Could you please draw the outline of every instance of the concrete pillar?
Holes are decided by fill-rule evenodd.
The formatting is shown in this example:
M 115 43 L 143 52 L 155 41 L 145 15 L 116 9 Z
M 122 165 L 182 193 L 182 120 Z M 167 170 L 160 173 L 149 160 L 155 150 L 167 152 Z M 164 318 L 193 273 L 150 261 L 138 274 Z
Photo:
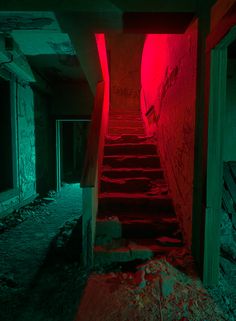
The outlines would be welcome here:
M 199 8 L 198 31 L 198 49 L 197 72 L 196 104 L 196 116 L 195 139 L 195 150 L 194 173 L 193 198 L 192 234 L 192 253 L 199 267 L 201 274 L 203 273 L 203 264 L 204 242 L 204 221 L 205 207 L 204 203 L 205 187 L 204 159 L 204 129 L 205 103 L 204 99 L 205 97 L 205 87 L 206 65 L 206 55 L 205 51 L 206 47 L 206 38 L 210 29 L 210 8 L 204 8 Z

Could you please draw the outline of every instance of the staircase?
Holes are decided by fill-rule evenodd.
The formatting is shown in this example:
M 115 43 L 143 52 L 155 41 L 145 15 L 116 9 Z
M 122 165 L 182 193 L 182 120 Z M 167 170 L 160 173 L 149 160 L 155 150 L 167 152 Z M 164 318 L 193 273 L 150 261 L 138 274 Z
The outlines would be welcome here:
M 122 113 L 114 112 L 110 113 L 108 133 L 105 144 L 101 183 L 101 189 L 99 197 L 99 208 L 96 226 L 95 255 L 95 262 L 101 264 L 107 264 L 117 262 L 125 262 L 137 259 L 148 259 L 154 256 L 165 256 L 174 248 L 182 246 L 182 238 L 178 223 L 173 207 L 172 202 L 160 163 L 160 159 L 156 148 L 156 144 L 150 138 L 145 135 L 142 119 L 138 111 L 127 111 Z

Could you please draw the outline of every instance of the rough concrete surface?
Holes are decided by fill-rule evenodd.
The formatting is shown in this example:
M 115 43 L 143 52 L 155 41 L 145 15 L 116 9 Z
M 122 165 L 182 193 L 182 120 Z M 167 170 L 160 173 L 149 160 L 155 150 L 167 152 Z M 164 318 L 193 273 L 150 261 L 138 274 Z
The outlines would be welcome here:
M 9 216 L 7 220 L 1 219 L 0 242 L 1 271 L 0 278 L 0 320 L 7 321 L 106 321 L 177 321 L 181 320 L 208 321 L 234 320 L 234 306 L 228 290 L 230 286 L 221 278 L 219 287 L 211 290 L 214 300 L 210 296 L 201 283 L 196 273 L 192 259 L 187 250 L 183 248 L 173 251 L 164 259 L 153 259 L 147 262 L 140 260 L 130 262 L 116 263 L 106 267 L 99 265 L 95 266 L 95 272 L 90 275 L 85 289 L 86 282 L 89 271 L 83 270 L 80 265 L 79 260 L 66 260 L 61 255 L 61 251 L 75 225 L 78 223 L 81 212 L 81 201 L 80 190 L 72 185 L 65 185 L 60 195 L 56 195 L 52 192 L 46 198 L 25 207 Z M 60 253 L 59 256 L 51 256 L 52 253 Z
M 131 264 L 121 265 L 116 272 L 92 274 L 89 279 L 77 315 L 76 321 L 165 321 L 211 321 L 215 321 L 228 320 L 204 288 L 195 271 L 192 259 L 185 249 L 180 249 L 171 253 L 167 259 L 154 259 L 136 266 L 136 267 Z
M 7 219 L 1 220 L 0 249 L 0 320 L 6 321 L 17 320 L 25 321 L 28 320 L 64 320 L 72 320 L 78 303 L 78 299 L 84 280 L 84 273 L 80 269 L 80 264 L 79 260 L 66 260 L 59 255 L 57 257 L 50 254 L 55 253 L 62 253 L 60 250 L 70 235 L 73 228 L 79 220 L 82 208 L 81 191 L 78 184 L 65 185 L 60 193 L 55 196 L 52 192 L 49 196 L 31 204 L 14 213 Z

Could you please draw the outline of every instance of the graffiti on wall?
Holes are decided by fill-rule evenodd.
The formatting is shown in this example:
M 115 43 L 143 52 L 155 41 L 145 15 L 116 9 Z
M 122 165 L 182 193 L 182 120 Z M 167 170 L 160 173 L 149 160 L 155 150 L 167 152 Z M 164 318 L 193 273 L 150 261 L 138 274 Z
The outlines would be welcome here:
M 112 93 L 115 95 L 122 97 L 133 99 L 139 99 L 140 95 L 140 91 L 139 89 L 135 89 L 131 88 L 123 87 L 115 85 L 113 85 L 112 88 Z

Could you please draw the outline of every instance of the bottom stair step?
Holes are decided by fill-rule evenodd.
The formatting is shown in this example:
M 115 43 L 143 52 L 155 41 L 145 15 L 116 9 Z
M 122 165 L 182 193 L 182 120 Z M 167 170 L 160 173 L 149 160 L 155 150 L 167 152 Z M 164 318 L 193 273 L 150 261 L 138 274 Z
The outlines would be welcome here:
M 99 196 L 99 213 L 117 213 L 122 212 L 127 214 L 132 211 L 139 211 L 144 214 L 150 212 L 157 212 L 155 213 L 166 211 L 174 211 L 172 201 L 170 195 L 162 195 L 152 196 L 144 194 L 138 193 L 131 194 L 125 193 L 101 193 Z
M 128 219 L 126 218 L 120 219 L 116 216 L 105 218 L 97 218 L 96 227 L 96 235 L 97 237 L 105 235 L 112 238 L 151 238 L 156 237 L 156 235 L 162 236 L 167 235 L 171 237 L 180 237 L 181 233 L 180 232 L 179 225 L 176 217 L 168 217 L 152 218 L 136 218 Z
M 102 246 L 104 249 L 109 250 L 113 250 L 121 247 L 128 246 L 131 244 L 135 244 L 139 246 L 143 246 L 149 248 L 153 248 L 157 246 L 161 246 L 165 248 L 170 246 L 173 247 L 178 247 L 183 245 L 183 243 L 181 239 L 181 237 L 172 237 L 168 235 L 156 236 L 152 238 L 140 239 L 142 238 L 112 238 L 107 235 L 102 235 L 104 236 L 97 236 L 95 241 L 95 245 L 98 246 Z
M 107 264 L 119 262 L 125 262 L 132 261 L 138 259 L 147 260 L 153 257 L 161 257 L 168 256 L 169 253 L 174 250 L 178 250 L 180 246 L 167 246 L 159 245 L 154 242 L 144 242 L 144 244 L 139 243 L 134 241 L 129 241 L 128 244 L 123 243 L 123 245 L 112 248 L 112 246 L 108 247 L 100 246 L 95 246 L 94 251 L 94 258 L 96 264 Z

